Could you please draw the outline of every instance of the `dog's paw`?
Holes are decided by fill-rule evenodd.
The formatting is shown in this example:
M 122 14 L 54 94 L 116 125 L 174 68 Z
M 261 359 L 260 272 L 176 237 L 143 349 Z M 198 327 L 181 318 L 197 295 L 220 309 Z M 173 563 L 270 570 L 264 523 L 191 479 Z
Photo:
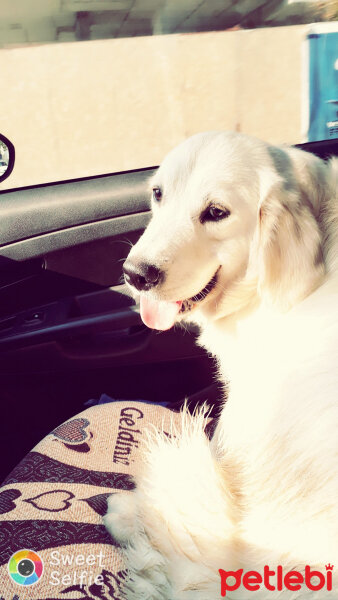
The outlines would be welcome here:
M 167 600 L 171 597 L 171 589 L 166 574 L 166 562 L 162 555 L 151 544 L 141 522 L 137 507 L 137 495 L 135 491 L 130 493 L 115 493 L 108 498 L 108 511 L 103 519 L 104 524 L 111 535 L 121 546 L 127 570 L 129 575 L 124 584 L 124 597 L 128 600 Z
M 114 539 L 122 545 L 124 545 L 130 541 L 135 535 L 137 530 L 137 517 L 136 498 L 134 492 L 129 492 L 127 493 L 113 493 L 108 499 L 108 508 L 107 513 L 103 518 L 104 524 L 107 529 Z
M 135 537 L 130 545 L 124 549 L 124 555 L 128 569 L 129 577 L 125 584 L 124 590 L 126 595 L 127 600 L 173 600 L 172 589 L 167 576 L 167 563 L 164 557 L 153 546 L 150 542 L 147 535 L 143 530 Z

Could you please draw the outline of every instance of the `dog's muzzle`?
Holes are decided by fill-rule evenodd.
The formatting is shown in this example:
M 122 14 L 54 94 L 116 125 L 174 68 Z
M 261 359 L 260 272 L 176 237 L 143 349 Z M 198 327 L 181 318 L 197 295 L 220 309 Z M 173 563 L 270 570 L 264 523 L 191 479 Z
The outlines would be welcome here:
M 179 315 L 191 311 L 194 307 L 205 299 L 216 286 L 219 267 L 212 277 L 200 292 L 189 298 L 184 300 L 168 301 L 158 299 L 151 294 L 145 293 L 154 288 L 163 282 L 165 273 L 155 266 L 144 263 L 137 263 L 127 260 L 123 267 L 126 282 L 140 292 L 140 313 L 144 324 L 153 329 L 163 330 L 170 329 L 175 323 Z

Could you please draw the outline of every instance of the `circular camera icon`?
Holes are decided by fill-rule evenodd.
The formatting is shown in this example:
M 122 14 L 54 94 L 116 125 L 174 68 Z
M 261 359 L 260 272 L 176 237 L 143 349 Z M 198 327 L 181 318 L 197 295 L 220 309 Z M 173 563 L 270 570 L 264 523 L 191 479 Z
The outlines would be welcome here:
M 28 586 L 35 584 L 41 577 L 43 572 L 43 562 L 40 556 L 32 550 L 28 550 L 20 550 L 13 554 L 9 561 L 8 566 L 9 575 L 13 581 L 19 585 Z
M 17 566 L 17 570 L 19 574 L 26 577 L 30 575 L 34 572 L 34 564 L 32 560 L 28 559 L 24 559 L 19 562 Z

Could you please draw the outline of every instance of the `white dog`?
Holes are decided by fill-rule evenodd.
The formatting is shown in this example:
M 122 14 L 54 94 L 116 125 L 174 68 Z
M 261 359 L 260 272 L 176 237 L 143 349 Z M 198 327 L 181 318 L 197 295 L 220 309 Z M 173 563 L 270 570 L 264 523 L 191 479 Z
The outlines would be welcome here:
M 170 439 L 159 434 L 149 438 L 135 493 L 111 496 L 104 524 L 122 545 L 131 575 L 125 592 L 130 600 L 216 600 L 222 597 L 244 600 L 337 598 L 338 546 L 337 399 L 338 211 L 337 200 L 338 160 L 326 163 L 306 152 L 290 147 L 279 148 L 237 133 L 211 132 L 194 136 L 170 152 L 152 179 L 152 220 L 125 263 L 125 279 L 140 295 L 141 317 L 150 328 L 167 329 L 182 319 L 196 322 L 201 328 L 200 343 L 218 358 L 221 378 L 228 382 L 229 398 L 223 409 L 211 443 L 203 433 L 204 416 L 183 414 L 182 433 Z

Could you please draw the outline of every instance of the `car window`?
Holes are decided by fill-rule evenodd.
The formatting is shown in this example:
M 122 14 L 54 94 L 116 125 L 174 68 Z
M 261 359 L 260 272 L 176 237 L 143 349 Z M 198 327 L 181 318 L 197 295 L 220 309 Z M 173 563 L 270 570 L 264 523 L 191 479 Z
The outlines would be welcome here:
M 61 4 L 53 0 L 10 0 L 0 3 L 0 46 L 2 131 L 16 146 L 16 167 L 8 180 L 0 185 L 0 189 L 37 184 L 153 166 L 158 164 L 169 149 L 188 136 L 203 130 L 230 129 L 261 137 L 273 143 L 296 143 L 338 137 L 338 44 L 337 3 L 329 0 L 321 2 L 265 1 L 226 3 L 215 0 L 143 0 L 114 2 L 110 0 L 64 0 Z

